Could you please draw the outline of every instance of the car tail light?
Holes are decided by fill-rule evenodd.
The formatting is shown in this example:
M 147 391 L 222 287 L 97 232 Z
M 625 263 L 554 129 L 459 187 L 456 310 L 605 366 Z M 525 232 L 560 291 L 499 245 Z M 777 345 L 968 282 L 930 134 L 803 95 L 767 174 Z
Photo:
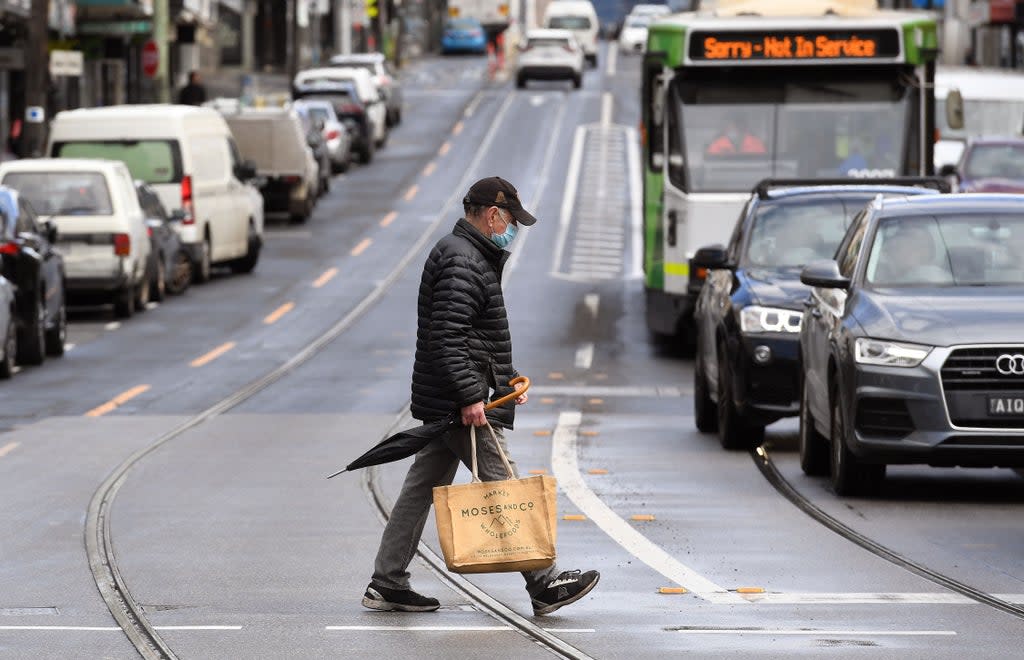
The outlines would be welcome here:
M 114 253 L 118 256 L 125 257 L 130 256 L 131 250 L 131 242 L 129 234 L 118 233 L 114 235 Z
M 14 256 L 18 255 L 20 252 L 20 248 L 17 243 L 13 242 L 5 242 L 0 244 L 0 254 Z
M 281 180 L 286 183 L 293 184 L 297 183 L 301 181 L 301 177 L 294 175 L 287 176 L 281 177 Z
M 335 129 L 332 129 L 326 132 L 325 139 L 328 140 L 332 140 L 336 139 L 341 136 L 339 131 Z
M 182 178 L 181 187 L 181 208 L 183 209 L 185 216 L 181 222 L 185 225 L 191 225 L 195 223 L 191 175 L 186 175 Z

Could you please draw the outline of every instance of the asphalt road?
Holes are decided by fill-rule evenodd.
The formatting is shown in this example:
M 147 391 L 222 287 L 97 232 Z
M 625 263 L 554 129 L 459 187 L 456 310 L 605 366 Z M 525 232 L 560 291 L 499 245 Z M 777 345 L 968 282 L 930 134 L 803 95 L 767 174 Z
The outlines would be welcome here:
M 252 276 L 224 276 L 119 325 L 106 310 L 77 310 L 72 321 L 69 353 L 0 387 L 0 658 L 137 658 L 99 594 L 83 541 L 90 502 L 105 478 L 133 453 L 175 433 L 131 467 L 108 511 L 114 558 L 124 582 L 157 632 L 179 658 L 311 658 L 315 657 L 542 658 L 552 653 L 416 560 L 413 586 L 442 600 L 442 610 L 427 614 L 376 613 L 360 607 L 382 527 L 374 493 L 387 503 L 397 495 L 408 460 L 368 473 L 323 479 L 404 421 L 414 344 L 416 286 L 426 249 L 459 218 L 461 196 L 475 178 L 497 174 L 514 182 L 540 222 L 517 239 L 506 287 L 518 369 L 534 379 L 530 403 L 519 411 L 510 446 L 522 472 L 543 470 L 559 478 L 561 516 L 558 540 L 561 568 L 600 569 L 603 579 L 591 596 L 546 618 L 534 618 L 517 575 L 472 576 L 468 581 L 533 625 L 593 658 L 695 657 L 1020 658 L 1023 620 L 964 597 L 864 549 L 813 520 L 770 486 L 749 454 L 726 452 L 692 426 L 692 362 L 651 341 L 644 328 L 634 209 L 639 60 L 602 56 L 600 69 L 589 71 L 579 92 L 557 83 L 538 83 L 523 91 L 486 78 L 482 59 L 423 60 L 408 72 L 405 117 L 373 164 L 338 177 L 306 226 L 271 224 L 261 264 Z M 795 421 L 771 426 L 765 450 L 792 487 L 824 512 L 900 556 L 1005 601 L 1024 604 L 1024 480 L 1010 471 L 897 467 L 876 499 L 838 499 L 822 480 L 802 476 L 795 453 Z M 424 554 L 439 553 L 431 521 L 424 536 Z M 241 391 L 231 407 L 210 408 Z M 199 414 L 205 421 L 177 433 Z

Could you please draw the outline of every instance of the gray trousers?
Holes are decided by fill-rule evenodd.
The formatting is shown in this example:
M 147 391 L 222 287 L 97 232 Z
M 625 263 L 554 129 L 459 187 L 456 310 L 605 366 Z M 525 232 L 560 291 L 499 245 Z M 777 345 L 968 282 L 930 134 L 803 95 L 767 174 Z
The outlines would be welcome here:
M 410 468 L 385 528 L 376 558 L 372 584 L 386 588 L 400 590 L 410 589 L 410 575 L 408 568 L 414 556 L 433 502 L 432 487 L 452 484 L 460 461 L 469 468 L 471 459 L 470 431 L 468 427 L 452 427 L 447 442 L 434 441 L 417 453 L 413 464 Z M 481 481 L 505 480 L 509 477 L 486 427 L 477 429 L 478 470 Z M 545 569 L 522 573 L 529 595 L 536 596 L 559 572 L 556 565 Z M 500 429 L 495 428 L 495 433 L 506 455 L 509 455 L 505 439 Z M 515 463 L 510 459 L 513 469 L 518 474 Z

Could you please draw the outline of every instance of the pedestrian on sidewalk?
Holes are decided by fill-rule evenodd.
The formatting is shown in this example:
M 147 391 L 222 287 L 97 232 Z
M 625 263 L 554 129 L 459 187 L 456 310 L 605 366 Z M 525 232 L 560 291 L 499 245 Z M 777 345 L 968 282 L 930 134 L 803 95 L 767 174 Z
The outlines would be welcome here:
M 446 440 L 433 441 L 416 455 L 383 533 L 371 581 L 361 602 L 365 607 L 376 610 L 421 612 L 438 610 L 439 600 L 412 591 L 408 568 L 414 556 L 432 505 L 432 488 L 452 484 L 460 461 L 470 466 L 470 427 L 490 424 L 507 455 L 506 443 L 502 430 L 512 430 L 516 406 L 528 403 L 525 392 L 513 402 L 485 412 L 485 402 L 515 391 L 507 383 L 518 375 L 512 364 L 512 343 L 501 286 L 502 271 L 509 255 L 504 249 L 512 243 L 520 227 L 533 225 L 537 220 L 522 207 L 517 191 L 509 182 L 495 176 L 475 182 L 463 200 L 465 218 L 458 220 L 452 232 L 439 240 L 426 260 L 419 290 L 417 344 L 412 383 L 411 415 L 422 422 L 433 422 L 459 411 L 462 425 L 453 427 Z M 561 571 L 554 565 L 546 569 L 522 573 L 535 615 L 546 615 L 583 597 L 595 587 L 600 577 L 598 571 Z M 509 478 L 494 443 L 482 442 L 478 444 L 479 476 L 484 482 Z
M 188 84 L 183 87 L 179 94 L 179 104 L 186 105 L 201 106 L 206 100 L 206 90 L 202 83 L 199 71 L 192 70 L 189 74 Z

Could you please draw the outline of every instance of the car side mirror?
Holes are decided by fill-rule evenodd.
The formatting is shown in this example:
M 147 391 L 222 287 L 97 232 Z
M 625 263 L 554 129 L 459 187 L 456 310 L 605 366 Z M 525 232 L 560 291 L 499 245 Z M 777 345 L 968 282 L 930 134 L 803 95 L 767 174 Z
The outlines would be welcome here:
M 257 176 L 257 170 L 255 165 L 252 161 L 246 160 L 236 166 L 235 175 L 241 181 L 249 181 L 253 179 Z
M 946 164 L 940 167 L 939 176 L 944 177 L 954 177 L 959 178 L 959 174 L 955 165 L 951 164 Z
M 835 260 L 822 260 L 813 262 L 804 267 L 800 275 L 801 282 L 806 285 L 819 288 L 837 289 L 848 290 L 851 283 L 850 279 L 841 275 L 838 264 Z
M 184 209 L 176 209 L 171 212 L 168 218 L 168 222 L 173 223 L 182 223 L 186 219 L 187 215 Z
M 697 268 L 712 269 L 728 267 L 728 253 L 726 247 L 720 244 L 715 244 L 699 248 L 691 261 L 691 273 Z
M 48 242 L 51 244 L 55 244 L 57 242 L 59 234 L 57 226 L 51 221 L 45 221 L 43 224 L 44 233 Z
M 964 104 L 962 95 L 959 89 L 952 89 L 947 94 L 945 105 L 946 117 L 946 122 L 950 129 L 959 130 L 963 128 L 965 123 L 964 116 Z

